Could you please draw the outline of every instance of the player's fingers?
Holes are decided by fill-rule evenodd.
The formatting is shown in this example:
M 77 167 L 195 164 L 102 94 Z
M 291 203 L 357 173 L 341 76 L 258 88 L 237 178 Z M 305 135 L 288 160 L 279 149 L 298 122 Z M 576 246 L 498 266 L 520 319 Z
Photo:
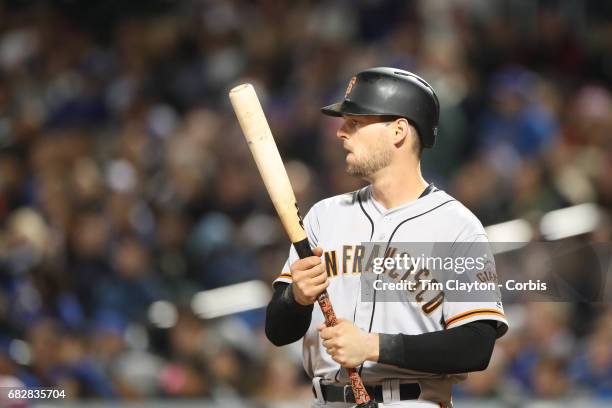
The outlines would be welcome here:
M 329 281 L 325 281 L 324 283 L 317 285 L 313 284 L 310 280 L 302 280 L 298 282 L 293 281 L 297 288 L 297 291 L 302 295 L 308 299 L 310 303 L 313 303 L 316 299 L 322 292 L 326 290 L 329 285 Z
M 327 279 L 327 274 L 325 273 L 321 273 L 311 278 L 311 283 L 315 285 L 320 285 L 326 281 Z
M 341 366 L 346 367 L 347 362 L 344 358 L 340 356 L 336 353 L 332 354 L 330 354 L 330 355 L 334 361 L 341 365 Z
M 294 282 L 298 282 L 307 281 L 311 279 L 312 277 L 317 276 L 321 274 L 321 269 L 325 269 L 320 265 L 313 268 L 297 269 L 292 269 L 292 278 Z
M 320 331 L 320 335 L 321 339 L 326 340 L 333 338 L 334 331 L 333 329 L 335 328 L 331 327 L 325 327 Z
M 304 275 L 310 278 L 317 276 L 324 275 L 326 274 L 325 266 L 322 264 L 318 264 L 304 271 Z
M 324 323 L 322 323 L 322 324 L 318 326 L 317 330 L 320 332 L 326 328 L 326 324 Z
M 337 347 L 333 342 L 333 340 L 326 340 L 321 344 L 323 344 L 327 352 L 331 355 L 337 353 L 338 348 Z
M 347 319 L 342 318 L 338 318 L 337 321 L 337 325 L 343 324 L 350 323 Z
M 303 260 L 299 260 L 292 264 L 290 267 L 291 274 L 294 281 L 297 279 L 298 280 L 305 277 L 309 277 L 307 271 L 312 267 L 307 265 L 306 265 L 301 262 Z
M 352 322 L 345 319 L 339 319 L 336 326 L 339 333 L 344 333 L 348 330 L 353 326 L 353 323 Z
M 301 265 L 299 266 L 302 266 L 302 269 L 308 269 L 313 267 L 322 263 L 321 258 L 317 256 L 311 256 L 299 260 L 294 263 Z
M 322 290 L 326 290 L 329 286 L 330 285 L 330 281 L 328 278 L 322 285 Z
M 334 347 L 332 348 L 337 348 L 341 346 L 340 344 L 340 340 L 337 337 L 333 336 L 332 337 L 327 339 L 323 340 L 323 344 L 326 345 L 327 348 Z
M 323 253 L 323 249 L 320 247 L 316 247 L 312 249 L 313 254 L 317 257 L 321 257 Z
M 325 282 L 319 285 L 315 285 L 312 290 L 316 295 L 317 296 L 325 290 L 327 289 L 330 283 L 330 281 L 329 280 L 325 280 Z

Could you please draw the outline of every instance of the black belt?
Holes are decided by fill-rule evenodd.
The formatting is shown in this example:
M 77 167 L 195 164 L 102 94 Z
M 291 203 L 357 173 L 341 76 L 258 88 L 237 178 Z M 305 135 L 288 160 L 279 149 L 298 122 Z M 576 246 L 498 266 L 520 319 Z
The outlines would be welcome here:
M 323 399 L 327 402 L 342 402 L 355 403 L 355 398 L 351 386 L 345 385 L 347 386 L 330 384 L 328 385 L 320 384 Z M 400 394 L 400 400 L 411 400 L 418 399 L 420 395 L 420 386 L 416 383 L 409 383 L 405 384 L 400 384 L 399 388 Z M 372 386 L 366 385 L 365 388 L 370 398 L 380 403 L 383 403 L 383 387 L 380 385 L 376 385 Z

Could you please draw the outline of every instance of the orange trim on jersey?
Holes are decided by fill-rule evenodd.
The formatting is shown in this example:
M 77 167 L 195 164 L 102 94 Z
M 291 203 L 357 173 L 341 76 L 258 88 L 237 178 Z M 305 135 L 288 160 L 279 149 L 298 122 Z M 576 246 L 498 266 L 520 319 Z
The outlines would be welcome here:
M 494 309 L 476 309 L 466 312 L 462 313 L 458 315 L 454 316 L 446 321 L 444 325 L 448 326 L 457 322 L 474 316 L 483 315 L 496 315 L 505 318 L 504 314 L 498 310 Z
M 462 317 L 453 321 L 451 324 L 454 324 L 463 320 L 471 318 L 475 316 L 487 315 L 490 316 L 503 317 L 505 320 L 505 316 L 501 313 L 495 314 L 488 312 L 477 312 L 479 313 L 474 313 L 467 316 Z M 445 325 L 448 327 L 450 324 Z
M 292 276 L 291 273 L 284 273 L 280 274 L 277 278 L 277 279 L 284 278 L 292 280 Z

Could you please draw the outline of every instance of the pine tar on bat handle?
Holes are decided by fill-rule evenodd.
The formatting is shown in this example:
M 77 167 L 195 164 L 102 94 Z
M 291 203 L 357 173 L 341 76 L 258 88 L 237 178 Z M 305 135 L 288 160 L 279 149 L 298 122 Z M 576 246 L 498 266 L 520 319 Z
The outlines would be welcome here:
M 378 407 L 378 403 L 370 398 L 360 377 L 355 368 L 347 368 L 348 374 L 357 405 L 358 408 L 373 408 Z M 333 309 L 327 290 L 326 290 L 317 296 L 317 301 L 322 311 L 325 318 L 326 327 L 334 327 L 337 323 L 337 317 Z M 309 244 L 308 239 L 305 239 L 298 242 L 292 243 L 300 259 L 314 255 Z

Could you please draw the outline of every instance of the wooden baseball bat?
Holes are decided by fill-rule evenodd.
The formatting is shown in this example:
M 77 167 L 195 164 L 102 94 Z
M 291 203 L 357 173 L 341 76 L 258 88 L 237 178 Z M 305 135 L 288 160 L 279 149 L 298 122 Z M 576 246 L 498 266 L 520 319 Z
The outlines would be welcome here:
M 259 171 L 273 204 L 288 235 L 300 258 L 313 256 L 298 208 L 295 196 L 288 176 L 264 113 L 252 84 L 242 84 L 232 89 L 229 93 L 230 100 Z M 348 369 L 349 376 L 356 403 L 360 406 L 376 406 L 370 398 L 356 369 Z M 328 294 L 326 290 L 317 297 L 317 301 L 325 317 L 325 322 L 328 327 L 335 326 L 338 322 Z

